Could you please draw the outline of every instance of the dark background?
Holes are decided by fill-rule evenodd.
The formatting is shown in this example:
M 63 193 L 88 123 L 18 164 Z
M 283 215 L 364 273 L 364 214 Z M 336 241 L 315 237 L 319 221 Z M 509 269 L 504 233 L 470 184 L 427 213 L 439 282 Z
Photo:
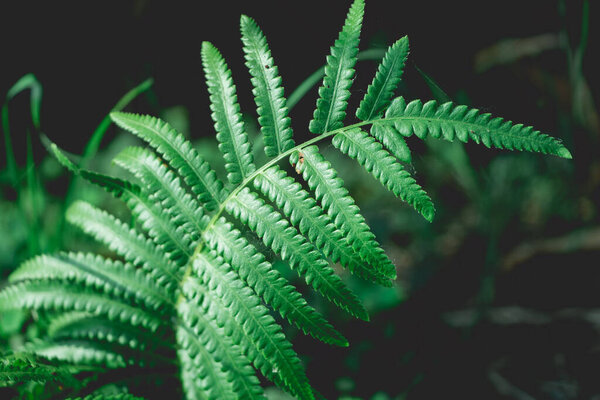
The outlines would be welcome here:
M 20 77 L 28 72 L 34 73 L 44 86 L 42 119 L 45 132 L 53 139 L 66 138 L 64 144 L 74 153 L 83 145 L 98 122 L 125 91 L 150 76 L 155 79 L 155 93 L 160 107 L 182 104 L 189 109 L 192 135 L 212 135 L 205 85 L 201 67 L 200 50 L 202 41 L 208 40 L 223 52 L 234 75 L 243 109 L 250 111 L 253 107 L 239 36 L 239 16 L 243 13 L 255 18 L 266 34 L 288 94 L 306 77 L 325 62 L 325 57 L 343 22 L 348 1 L 302 1 L 298 2 L 250 1 L 223 1 L 195 2 L 130 0 L 99 2 L 39 2 L 23 1 L 3 2 L 0 12 L 0 35 L 2 42 L 0 93 L 4 93 Z M 494 111 L 512 120 L 525 120 L 546 132 L 553 122 L 546 112 L 536 107 L 525 108 L 526 101 L 535 104 L 536 94 L 523 90 L 522 81 L 512 71 L 497 71 L 482 77 L 472 73 L 475 52 L 506 38 L 521 38 L 560 30 L 563 26 L 554 1 L 504 1 L 500 2 L 428 1 L 409 2 L 372 0 L 367 3 L 361 45 L 362 50 L 373 40 L 392 42 L 403 35 L 409 35 L 411 47 L 410 60 L 435 79 L 452 96 L 459 88 L 467 91 L 474 105 Z M 418 75 L 409 66 L 405 79 L 412 89 L 411 97 L 430 97 Z M 578 36 L 581 6 L 579 1 L 567 1 L 567 25 Z M 594 57 L 597 33 L 592 24 L 589 50 L 584 65 L 586 72 L 600 69 L 598 57 Z M 566 72 L 565 57 L 557 51 L 545 55 L 543 62 L 555 72 Z M 308 120 L 314 105 L 314 94 L 303 101 L 295 112 L 296 119 Z M 364 89 L 371 78 L 373 68 L 358 68 L 356 90 Z M 587 73 L 591 88 L 600 85 L 598 74 Z M 598 8 L 591 6 L 592 16 Z
M 551 399 L 600 398 L 600 345 L 597 316 L 600 305 L 599 238 L 568 252 L 536 254 L 507 272 L 485 272 L 522 243 L 568 235 L 572 232 L 593 232 L 599 225 L 598 209 L 600 174 L 597 125 L 573 116 L 573 89 L 564 45 L 478 73 L 474 67 L 477 53 L 501 41 L 564 31 L 566 40 L 575 48 L 580 38 L 582 1 L 565 1 L 565 15 L 561 18 L 558 1 L 388 1 L 367 0 L 361 49 L 409 35 L 411 49 L 401 94 L 407 97 L 429 99 L 432 95 L 414 65 L 432 77 L 453 99 L 518 122 L 524 122 L 564 140 L 575 159 L 566 165 L 554 160 L 520 164 L 508 157 L 516 169 L 535 168 L 535 177 L 517 181 L 500 195 L 508 202 L 483 206 L 468 196 L 456 182 L 438 182 L 426 172 L 428 159 L 423 146 L 413 141 L 417 166 L 424 188 L 431 188 L 440 216 L 429 228 L 393 228 L 395 207 L 388 197 L 361 203 L 363 185 L 351 187 L 376 233 L 400 269 L 400 279 L 408 294 L 396 307 L 376 309 L 371 324 L 353 322 L 338 314 L 330 317 L 351 342 L 350 349 L 331 349 L 301 335 L 294 337 L 295 348 L 304 355 L 311 383 L 331 399 L 346 393 L 368 399 L 378 393 L 395 398 L 448 398 Z M 349 1 L 237 1 L 194 2 L 125 0 L 101 2 L 3 2 L 0 8 L 0 35 L 2 39 L 0 96 L 25 73 L 33 72 L 43 86 L 42 131 L 63 148 L 79 155 L 95 127 L 124 92 L 150 76 L 155 80 L 152 93 L 136 99 L 126 110 L 158 115 L 174 106 L 183 106 L 189 116 L 191 138 L 214 136 L 200 57 L 201 41 L 210 41 L 221 50 L 233 72 L 243 112 L 254 113 L 248 72 L 244 66 L 239 31 L 239 14 L 255 17 L 267 37 L 288 94 L 321 65 L 342 25 Z M 510 203 L 528 186 L 557 170 L 549 196 L 573 213 L 550 215 L 537 225 L 522 227 L 530 213 L 524 204 Z M 591 1 L 589 40 L 583 63 L 583 76 L 594 100 L 599 101 L 598 4 Z M 491 186 L 494 162 L 501 152 L 469 144 L 465 145 L 473 169 L 481 178 L 483 193 Z M 10 105 L 14 146 L 20 165 L 25 158 L 23 129 L 28 123 L 28 97 L 19 95 Z M 295 134 L 302 138 L 314 107 L 316 88 L 292 112 Z M 358 63 L 353 91 L 356 102 L 373 75 L 375 62 Z M 476 312 L 483 302 L 487 311 L 475 325 L 460 323 L 461 312 Z M 419 248 L 422 253 L 403 271 L 399 250 Z M 490 232 L 491 221 L 505 210 L 514 207 L 520 214 L 502 221 L 497 231 Z M 494 299 L 481 302 L 484 280 L 495 275 Z M 456 251 L 435 253 L 435 243 L 457 240 Z M 45 156 L 42 144 L 34 138 L 34 152 L 38 160 Z M 119 134 L 113 127 L 102 142 L 104 146 Z M 477 215 L 477 223 L 464 222 L 471 211 Z

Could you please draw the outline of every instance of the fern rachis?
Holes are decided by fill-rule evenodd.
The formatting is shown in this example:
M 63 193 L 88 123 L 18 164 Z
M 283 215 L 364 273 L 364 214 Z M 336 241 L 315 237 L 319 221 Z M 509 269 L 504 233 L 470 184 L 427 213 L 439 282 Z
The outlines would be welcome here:
M 327 59 L 325 74 L 309 130 L 316 135 L 303 143 L 295 144 L 280 77 L 265 36 L 252 18 L 241 16 L 243 50 L 250 73 L 267 162 L 255 166 L 250 142 L 243 123 L 232 74 L 220 52 L 209 42 L 202 43 L 202 58 L 217 138 L 225 163 L 227 182 L 222 182 L 209 164 L 182 135 L 158 118 L 119 112 L 110 114 L 116 124 L 148 143 L 151 149 L 127 148 L 114 161 L 133 175 L 135 182 L 94 173 L 77 167 L 54 145 L 50 146 L 59 161 L 75 173 L 103 187 L 127 204 L 136 223 L 131 226 L 85 202 L 75 202 L 68 211 L 67 219 L 113 251 L 119 260 L 89 254 L 71 253 L 38 257 L 25 263 L 12 274 L 11 285 L 0 292 L 0 310 L 30 308 L 45 314 L 49 321 L 45 339 L 24 348 L 22 353 L 43 361 L 30 363 L 38 371 L 29 378 L 52 382 L 52 367 L 43 363 L 58 359 L 66 376 L 76 375 L 90 365 L 100 366 L 97 376 L 127 366 L 178 364 L 182 390 L 186 398 L 232 399 L 241 398 L 265 398 L 254 370 L 301 399 L 315 399 L 316 393 L 309 383 L 300 360 L 276 319 L 270 313 L 271 308 L 305 333 L 328 344 L 347 346 L 349 342 L 303 298 L 299 291 L 273 267 L 271 252 L 286 262 L 325 299 L 354 316 L 368 321 L 368 315 L 358 298 L 333 271 L 332 264 L 337 262 L 362 279 L 389 286 L 396 275 L 395 267 L 384 252 L 331 163 L 320 153 L 317 145 L 329 139 L 338 150 L 356 160 L 385 187 L 431 221 L 435 211 L 431 199 L 399 161 L 410 161 L 410 151 L 402 137 L 411 136 L 480 141 L 488 147 L 535 151 L 570 158 L 570 153 L 555 138 L 466 107 L 393 98 L 408 54 L 408 38 L 401 38 L 389 48 L 355 114 L 359 121 L 344 125 L 357 56 L 364 9 L 364 0 L 355 0 Z M 7 361 L 0 366 L 0 379 L 11 382 L 28 378 L 21 361 Z M 297 174 L 287 173 L 286 159 Z M 259 238 L 265 247 L 254 246 Z

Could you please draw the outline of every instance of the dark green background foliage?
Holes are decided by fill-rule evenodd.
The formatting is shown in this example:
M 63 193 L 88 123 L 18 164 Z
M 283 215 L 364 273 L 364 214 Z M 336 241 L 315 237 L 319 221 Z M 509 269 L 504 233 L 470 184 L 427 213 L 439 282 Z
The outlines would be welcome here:
M 384 49 L 406 34 L 410 40 L 410 53 L 397 94 L 406 99 L 452 100 L 529 126 L 563 140 L 574 159 L 485 148 L 472 142 L 454 143 L 414 135 L 405 139 L 411 155 L 397 142 L 395 154 L 435 203 L 436 213 L 432 224 L 377 183 L 369 173 L 325 142 L 320 151 L 336 168 L 398 273 L 391 288 L 364 281 L 338 267 L 336 271 L 364 304 L 371 321 L 358 321 L 317 294 L 278 260 L 274 264 L 349 342 L 349 347 L 332 347 L 305 335 L 292 324 L 281 324 L 300 357 L 312 386 L 328 398 L 516 398 L 573 399 L 600 396 L 598 341 L 600 219 L 598 214 L 600 176 L 598 99 L 600 85 L 598 47 L 598 5 L 575 1 L 452 2 L 400 4 L 372 0 L 367 2 L 359 50 Z M 254 17 L 266 35 L 287 96 L 324 62 L 350 4 L 306 1 L 287 4 L 267 2 L 216 2 L 202 11 L 170 2 L 125 1 L 106 4 L 30 4 L 23 2 L 0 6 L 0 36 L 4 37 L 0 89 L 2 100 L 23 74 L 32 72 L 43 89 L 39 124 L 31 117 L 29 92 L 19 94 L 6 105 L 18 171 L 7 169 L 4 141 L 0 153 L 0 289 L 7 285 L 8 274 L 31 256 L 61 249 L 98 253 L 111 258 L 114 254 L 63 222 L 62 213 L 77 199 L 85 200 L 123 219 L 131 218 L 125 206 L 100 189 L 66 173 L 44 147 L 41 133 L 93 171 L 126 177 L 110 160 L 124 148 L 142 143 L 110 122 L 106 115 L 124 94 L 148 78 L 154 79 L 115 107 L 160 117 L 186 136 L 224 180 L 228 172 L 218 152 L 201 57 L 202 41 L 209 41 L 221 50 L 233 74 L 241 110 L 251 141 L 262 138 L 239 34 L 240 14 Z M 159 370 L 131 368 L 124 377 L 117 370 L 97 381 L 94 369 L 78 374 L 75 381 L 68 370 L 46 363 L 34 370 L 37 360 L 26 356 L 10 365 L 0 362 L 0 373 L 33 374 L 30 378 L 49 382 L 0 388 L 0 397 L 51 398 L 62 394 L 84 395 L 110 381 L 104 393 L 118 393 L 121 379 L 138 376 L 127 382 L 133 393 L 152 398 L 180 392 L 176 366 Z M 39 339 L 71 323 L 68 317 L 49 327 L 45 314 L 13 311 L 0 314 L 0 353 L 8 354 L 27 342 L 43 354 Z M 318 93 L 315 86 L 290 112 L 296 145 L 315 136 L 308 129 Z M 357 63 L 345 125 L 359 121 L 353 116 L 379 63 L 368 59 Z M 283 393 L 261 380 L 269 398 L 285 398 Z M 267 160 L 259 144 L 253 154 L 257 168 Z M 120 162 L 147 155 L 131 150 L 120 155 Z M 338 148 L 349 148 L 342 138 L 332 143 Z M 85 225 L 86 207 L 77 202 Z M 124 335 L 135 341 L 135 331 Z M 94 132 L 97 142 L 88 144 Z M 258 241 L 251 244 L 269 250 Z

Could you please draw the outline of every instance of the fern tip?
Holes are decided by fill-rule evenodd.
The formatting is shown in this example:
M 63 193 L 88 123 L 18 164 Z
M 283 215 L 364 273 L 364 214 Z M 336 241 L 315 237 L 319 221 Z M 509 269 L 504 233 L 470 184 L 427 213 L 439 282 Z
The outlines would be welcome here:
M 571 159 L 573 158 L 571 153 L 567 148 L 563 147 L 562 147 L 558 150 L 557 155 L 558 156 L 567 159 Z
M 427 207 L 426 209 L 422 210 L 422 214 L 425 219 L 429 222 L 432 223 L 435 216 L 435 209 L 432 205 L 431 207 Z

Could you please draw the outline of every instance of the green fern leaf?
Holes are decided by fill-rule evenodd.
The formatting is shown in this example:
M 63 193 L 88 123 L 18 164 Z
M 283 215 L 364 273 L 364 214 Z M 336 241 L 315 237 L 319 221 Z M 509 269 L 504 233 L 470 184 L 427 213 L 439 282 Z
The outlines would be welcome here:
M 227 367 L 225 371 L 226 379 L 231 383 L 233 391 L 231 398 L 264 399 L 263 391 L 249 361 L 243 355 L 239 346 L 233 343 L 232 339 L 227 334 L 224 329 L 207 319 L 208 311 L 207 297 L 203 296 L 197 291 L 190 290 L 189 284 L 184 293 L 187 300 L 181 302 L 178 306 L 178 315 L 188 336 L 187 341 L 187 347 L 199 346 L 210 351 L 211 357 Z M 221 399 L 226 399 L 222 394 L 214 398 Z M 194 350 L 199 353 L 203 350 L 199 348 Z M 197 338 L 202 342 L 200 343 L 193 338 Z
M 181 269 L 186 265 L 189 258 L 193 253 L 193 248 L 191 238 L 181 227 L 173 226 L 157 204 L 151 202 L 148 195 L 138 186 L 127 181 L 81 169 L 69 160 L 55 144 L 51 144 L 51 149 L 59 162 L 72 171 L 92 183 L 99 185 L 117 198 L 121 198 L 125 201 L 135 217 L 141 222 L 142 228 L 146 231 L 157 246 L 163 246 L 163 250 L 174 263 Z
M 398 134 L 394 127 L 388 124 L 382 124 L 374 123 L 371 128 L 370 134 L 383 144 L 391 154 L 399 160 L 406 163 L 411 163 L 412 159 L 410 150 L 402 136 Z
M 66 400 L 144 400 L 144 398 L 127 393 L 120 393 L 118 394 L 94 394 L 88 395 L 84 397 L 69 398 Z
M 350 89 L 354 75 L 354 69 L 357 59 L 359 39 L 364 11 L 364 0 L 355 0 L 349 11 L 342 30 L 331 49 L 331 54 L 327 58 L 327 62 L 323 84 L 319 89 L 319 98 L 309 128 L 312 133 L 319 134 L 342 128 L 346 113 L 347 101 L 350 96 Z
M 381 144 L 359 129 L 352 129 L 335 135 L 332 141 L 333 145 L 341 151 L 351 157 L 355 159 L 367 169 L 372 175 L 397 196 L 414 207 L 419 212 L 429 221 L 432 221 L 435 212 L 433 204 L 429 197 L 410 175 L 387 151 L 382 148 Z
M 286 279 L 269 263 L 261 253 L 242 236 L 240 232 L 221 217 L 210 229 L 205 232 L 204 238 L 210 247 L 223 257 L 246 283 L 270 306 L 290 322 L 300 328 L 303 332 L 327 343 L 345 347 L 349 342 L 336 330 L 315 310 L 309 305 L 295 288 L 287 283 Z
M 302 399 L 313 399 L 312 393 L 300 361 L 278 325 L 260 301 L 221 258 L 213 254 L 204 252 L 198 253 L 193 262 L 194 271 L 199 280 L 189 279 L 184 282 L 184 286 L 191 285 L 190 291 L 203 293 L 210 297 L 208 313 L 222 327 L 229 333 L 235 342 L 240 344 L 243 352 L 261 373 Z
M 236 92 L 231 73 L 219 51 L 209 42 L 203 42 L 202 47 L 202 58 L 208 89 L 210 94 L 212 117 L 215 123 L 215 129 L 217 133 L 217 139 L 220 143 L 219 147 L 225 159 L 229 182 L 234 185 L 239 184 L 255 170 L 251 148 L 243 124 L 237 100 Z
M 103 342 L 128 347 L 152 358 L 173 347 L 172 343 L 160 335 L 154 334 L 150 335 L 144 334 L 140 335 L 140 331 L 131 325 L 96 317 L 92 314 L 81 312 L 71 312 L 61 314 L 51 319 L 47 329 L 47 336 L 55 341 L 70 340 Z
M 354 273 L 363 278 L 388 286 L 392 285 L 388 278 L 377 271 L 366 266 L 360 257 L 343 237 L 343 233 L 335 227 L 329 216 L 317 204 L 316 200 L 282 170 L 275 166 L 266 170 L 261 174 L 257 176 L 253 183 L 256 187 L 281 209 L 291 222 L 304 235 L 320 250 L 334 262 L 340 261 L 341 265 L 350 269 Z
M 150 200 L 161 205 L 163 212 L 169 215 L 171 223 L 184 229 L 194 243 L 198 241 L 200 232 L 207 226 L 209 218 L 203 214 L 200 204 L 186 192 L 177 176 L 167 169 L 154 153 L 139 147 L 127 147 L 113 159 L 116 164 L 131 172 L 142 181 L 147 191 L 151 193 Z
M 177 267 L 169 259 L 164 257 L 149 240 L 139 233 L 103 210 L 98 209 L 90 204 L 82 201 L 76 201 L 67 210 L 66 217 L 68 221 L 107 246 L 133 265 L 141 265 L 149 278 L 154 280 L 158 285 L 164 287 L 168 294 L 173 294 L 179 281 L 177 274 Z
M 358 251 L 362 259 L 391 279 L 396 277 L 395 267 L 381 248 L 352 198 L 344 187 L 342 179 L 338 177 L 336 172 L 329 162 L 324 159 L 316 146 L 310 146 L 302 149 L 302 163 L 297 152 L 290 157 L 290 162 L 305 179 L 324 209 L 326 210 L 338 229 L 344 232 L 346 238 L 353 248 Z
M 155 312 L 159 315 L 168 312 L 169 298 L 156 284 L 145 276 L 142 270 L 135 269 L 132 265 L 106 259 L 93 254 L 69 253 L 54 255 L 40 255 L 25 262 L 10 275 L 9 282 L 14 283 L 22 281 L 50 279 L 57 280 L 67 280 L 88 287 L 93 287 L 125 302 L 133 302 L 143 307 L 147 311 Z
M 386 107 L 390 104 L 394 91 L 401 79 L 409 49 L 408 38 L 405 36 L 394 43 L 387 51 L 382 61 L 379 66 L 375 76 L 357 110 L 356 115 L 360 120 L 366 121 L 374 119 L 381 116 Z
M 188 140 L 178 133 L 166 123 L 154 117 L 118 112 L 112 112 L 109 117 L 120 127 L 133 133 L 150 144 L 173 168 L 179 172 L 192 191 L 205 206 L 208 211 L 216 209 L 221 200 L 223 185 L 210 166 L 197 152 Z
M 214 358 L 210 350 L 207 346 L 208 339 L 204 336 L 196 334 L 191 328 L 181 323 L 177 325 L 176 336 L 178 347 L 178 356 L 180 360 L 185 360 L 182 366 L 190 371 L 189 378 L 191 381 L 185 384 L 186 387 L 190 386 L 194 388 L 193 392 L 201 391 L 207 399 L 215 400 L 220 399 L 230 400 L 235 399 L 235 394 L 232 382 L 228 375 L 228 369 L 225 369 L 223 364 Z M 180 315 L 185 323 L 185 319 L 186 315 Z
M 43 281 L 24 281 L 9 286 L 0 293 L 0 310 L 31 309 L 65 311 L 80 311 L 89 312 L 136 326 L 139 325 L 152 331 L 156 331 L 162 323 L 160 318 L 136 307 L 109 298 L 96 291 L 78 286 L 67 284 L 63 282 Z
M 71 385 L 76 386 L 77 381 L 73 378 L 71 369 L 63 366 L 48 365 L 40 360 L 33 360 L 30 356 L 20 355 L 14 355 L 12 356 L 0 359 L 0 385 L 5 384 L 12 385 L 18 383 L 23 383 L 31 381 L 39 382 L 56 381 Z
M 392 122 L 399 133 L 405 136 L 409 136 L 413 134 L 422 139 L 429 135 L 433 137 L 453 141 L 455 137 L 465 143 L 469 138 L 477 143 L 482 143 L 487 147 L 493 147 L 512 150 L 521 150 L 551 154 L 568 159 L 572 158 L 570 152 L 555 138 L 520 124 L 515 124 L 498 117 L 493 119 L 490 113 L 482 114 L 476 109 L 470 109 L 463 105 L 455 105 L 449 102 L 439 105 L 434 101 L 430 101 L 424 104 L 419 100 L 414 100 L 407 104 L 403 97 L 398 97 L 392 102 L 385 115 L 385 120 Z
M 27 345 L 27 351 L 50 361 L 66 363 L 71 365 L 92 366 L 100 366 L 111 369 L 122 368 L 126 367 L 129 363 L 134 361 L 126 359 L 122 354 L 109 350 L 98 344 L 94 343 L 68 342 L 49 343 L 42 341 L 37 341 Z
M 341 308 L 353 315 L 364 320 L 368 320 L 368 314 L 356 296 L 348 289 L 330 266 L 328 262 L 322 258 L 317 249 L 293 228 L 283 216 L 259 198 L 256 194 L 245 188 L 239 192 L 235 199 L 227 204 L 227 211 L 246 224 L 276 253 L 281 255 L 282 259 L 286 261 L 311 285 L 326 298 Z
M 286 100 L 283 95 L 283 89 L 281 85 L 281 78 L 275 65 L 265 37 L 256 22 L 251 18 L 244 15 L 241 18 L 241 28 L 246 64 L 252 77 L 253 91 L 257 107 L 258 119 L 264 137 L 265 153 L 268 157 L 274 157 L 294 147 L 294 142 L 292 138 L 292 130 L 290 126 L 290 119 L 287 115 Z

